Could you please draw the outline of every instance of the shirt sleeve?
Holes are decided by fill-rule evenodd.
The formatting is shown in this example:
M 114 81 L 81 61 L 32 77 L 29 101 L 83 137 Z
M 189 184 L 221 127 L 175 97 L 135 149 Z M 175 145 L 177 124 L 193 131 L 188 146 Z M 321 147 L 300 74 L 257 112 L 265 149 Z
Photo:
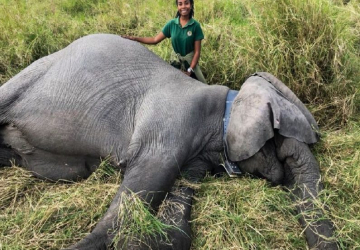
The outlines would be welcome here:
M 201 27 L 199 23 L 196 24 L 195 40 L 196 41 L 204 39 L 204 35 Z
M 171 21 L 170 21 L 166 23 L 162 30 L 162 33 L 166 36 L 164 37 L 170 38 L 171 36 L 171 28 L 170 30 L 171 25 Z

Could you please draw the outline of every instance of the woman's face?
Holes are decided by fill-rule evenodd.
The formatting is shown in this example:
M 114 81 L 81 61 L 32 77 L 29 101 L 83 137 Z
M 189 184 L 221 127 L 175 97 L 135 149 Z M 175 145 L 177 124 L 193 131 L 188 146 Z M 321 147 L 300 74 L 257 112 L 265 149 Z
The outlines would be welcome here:
M 181 16 L 189 16 L 191 8 L 191 5 L 190 0 L 178 0 L 177 3 L 178 10 Z

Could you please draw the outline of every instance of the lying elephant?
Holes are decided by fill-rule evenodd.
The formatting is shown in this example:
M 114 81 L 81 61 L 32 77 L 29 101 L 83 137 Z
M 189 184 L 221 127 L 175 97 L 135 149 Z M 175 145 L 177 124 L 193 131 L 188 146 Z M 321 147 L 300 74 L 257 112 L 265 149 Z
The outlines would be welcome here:
M 338 249 L 337 243 L 332 238 L 333 229 L 329 221 L 323 219 L 321 210 L 311 217 L 305 213 L 314 209 L 314 202 L 321 188 L 319 167 L 308 146 L 317 141 L 317 125 L 311 114 L 293 93 L 280 81 L 268 73 L 257 73 L 248 78 L 239 92 L 233 96 L 234 100 L 229 100 L 231 91 L 225 86 L 209 86 L 192 79 L 169 65 L 140 44 L 115 35 L 97 34 L 81 38 L 60 51 L 36 61 L 6 83 L 0 89 L 0 166 L 7 166 L 12 159 L 38 177 L 53 180 L 76 180 L 88 177 L 99 165 L 100 158 L 110 156 L 113 164 L 125 170 L 124 179 L 107 212 L 88 236 L 68 249 L 136 248 L 120 242 L 113 243 L 114 233 L 122 226 L 117 223 L 122 194 L 134 192 L 155 212 L 164 199 L 177 200 L 185 211 L 169 211 L 170 216 L 179 218 L 177 225 L 181 230 L 168 230 L 172 245 L 164 244 L 155 238 L 148 244 L 158 249 L 189 249 L 191 244 L 188 220 L 190 215 L 192 190 L 188 188 L 181 188 L 177 195 L 168 195 L 180 173 L 191 181 L 200 181 L 208 171 L 219 165 L 225 148 L 228 159 L 237 164 L 241 171 L 264 177 L 274 184 L 281 184 L 292 190 L 292 195 L 302 200 L 297 207 L 305 232 L 309 247 L 323 249 Z M 224 117 L 226 106 L 230 112 Z M 149 245 L 140 245 L 139 248 L 145 248 Z

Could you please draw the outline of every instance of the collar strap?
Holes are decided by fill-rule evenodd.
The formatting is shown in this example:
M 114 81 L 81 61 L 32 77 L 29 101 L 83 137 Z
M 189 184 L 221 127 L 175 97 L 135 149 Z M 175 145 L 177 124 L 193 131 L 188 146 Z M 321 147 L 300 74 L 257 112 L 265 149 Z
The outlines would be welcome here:
M 224 137 L 223 135 L 224 141 L 226 136 L 227 128 L 229 123 L 231 111 L 231 109 L 233 102 L 239 91 L 231 90 L 229 90 L 227 94 L 226 103 L 225 112 L 223 120 L 223 131 Z
M 226 102 L 225 112 L 223 120 L 223 126 L 224 134 L 223 138 L 224 144 L 224 157 L 225 157 L 224 161 L 223 166 L 230 177 L 236 177 L 241 175 L 242 173 L 241 171 L 235 162 L 233 162 L 228 158 L 226 138 L 226 134 L 228 126 L 229 121 L 230 119 L 231 109 L 233 102 L 239 91 L 231 90 L 229 90 L 227 95 Z

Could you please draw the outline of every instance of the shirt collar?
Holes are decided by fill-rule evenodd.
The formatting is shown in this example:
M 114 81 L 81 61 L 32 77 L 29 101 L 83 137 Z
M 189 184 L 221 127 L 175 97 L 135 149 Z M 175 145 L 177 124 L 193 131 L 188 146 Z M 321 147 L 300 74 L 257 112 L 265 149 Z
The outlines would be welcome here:
M 195 19 L 191 18 L 184 27 L 181 28 L 186 28 L 186 27 L 191 25 L 194 24 L 194 20 Z M 181 17 L 177 17 L 176 19 L 175 17 L 175 23 L 179 25 L 180 25 L 180 23 L 179 18 Z

